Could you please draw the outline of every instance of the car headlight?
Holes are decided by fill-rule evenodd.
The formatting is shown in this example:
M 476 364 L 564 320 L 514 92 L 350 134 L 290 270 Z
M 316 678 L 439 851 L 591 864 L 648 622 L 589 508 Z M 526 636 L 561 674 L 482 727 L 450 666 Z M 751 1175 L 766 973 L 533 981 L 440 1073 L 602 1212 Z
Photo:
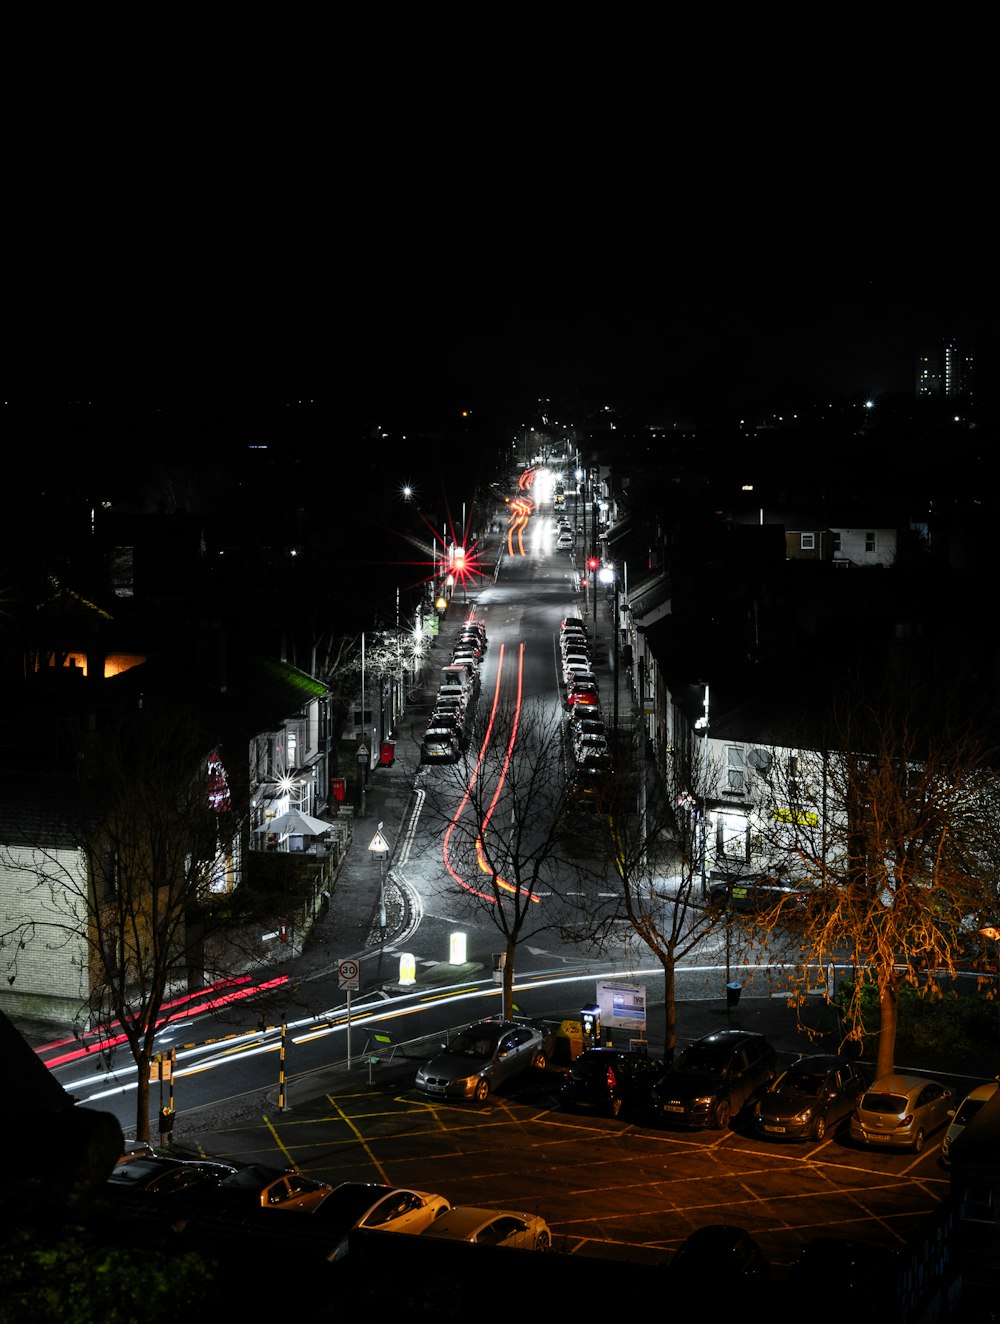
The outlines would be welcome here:
M 454 1084 L 458 1087 L 464 1089 L 474 1089 L 479 1079 L 478 1073 L 455 1081 Z
M 807 1107 L 794 1115 L 792 1120 L 794 1124 L 804 1125 L 808 1123 L 812 1116 L 812 1107 Z
M 702 1097 L 697 1097 L 692 1100 L 692 1106 L 697 1107 L 710 1107 L 714 1102 L 714 1096 L 700 1096 Z
M 754 1114 L 755 1118 L 760 1119 L 762 1111 L 761 1103 L 758 1101 L 755 1106 L 754 1110 Z

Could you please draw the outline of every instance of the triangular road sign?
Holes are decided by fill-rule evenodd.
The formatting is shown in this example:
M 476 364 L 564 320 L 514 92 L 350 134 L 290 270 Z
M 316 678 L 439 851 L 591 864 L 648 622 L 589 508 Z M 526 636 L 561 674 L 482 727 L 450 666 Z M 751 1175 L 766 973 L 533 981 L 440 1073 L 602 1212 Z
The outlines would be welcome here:
M 389 845 L 381 831 L 376 831 L 368 848 L 370 852 L 383 853 L 388 853 L 390 849 Z

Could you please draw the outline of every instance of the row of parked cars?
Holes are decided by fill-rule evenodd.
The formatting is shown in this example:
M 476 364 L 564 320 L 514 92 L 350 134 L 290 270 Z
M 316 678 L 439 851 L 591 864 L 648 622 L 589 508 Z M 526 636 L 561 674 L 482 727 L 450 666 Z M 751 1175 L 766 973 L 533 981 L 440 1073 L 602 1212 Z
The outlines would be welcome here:
M 521 1249 L 550 1250 L 553 1236 L 544 1218 L 529 1212 L 468 1205 L 455 1205 L 438 1193 L 380 1183 L 350 1181 L 333 1185 L 307 1178 L 296 1172 L 253 1163 L 239 1168 L 229 1164 L 151 1155 L 125 1157 L 113 1170 L 106 1185 L 112 1201 L 123 1196 L 168 1203 L 173 1229 L 198 1226 L 216 1215 L 258 1217 L 259 1210 L 284 1211 L 310 1218 L 309 1233 L 318 1235 L 328 1261 L 336 1262 L 347 1256 L 351 1233 L 365 1229 Z
M 600 694 L 591 656 L 590 643 L 585 624 L 580 617 L 566 616 L 560 624 L 559 645 L 563 675 L 565 706 L 569 716 L 567 739 L 570 799 L 584 809 L 596 808 L 601 804 L 611 763 L 611 753 L 600 703 Z
M 957 1107 L 954 1092 L 939 1081 L 903 1073 L 889 1073 L 869 1085 L 857 1063 L 846 1056 L 825 1053 L 805 1055 L 779 1073 L 775 1049 L 762 1034 L 726 1029 L 700 1039 L 686 1047 L 670 1070 L 641 1053 L 601 1047 L 586 1050 L 572 1064 L 561 1093 L 561 1103 L 568 1108 L 595 1109 L 616 1117 L 626 1107 L 638 1116 L 687 1127 L 725 1129 L 737 1115 L 749 1110 L 756 1133 L 767 1140 L 806 1139 L 818 1142 L 845 1123 L 852 1143 L 922 1152 L 928 1137 L 947 1125 L 942 1142 L 942 1161 L 947 1163 L 950 1148 L 961 1131 L 1000 1086 L 996 1081 L 975 1087 Z
M 450 664 L 443 668 L 434 707 L 424 734 L 421 750 L 422 763 L 455 762 L 467 745 L 477 697 L 480 689 L 479 668 L 489 643 L 484 622 L 470 617 L 463 623 L 454 645 Z

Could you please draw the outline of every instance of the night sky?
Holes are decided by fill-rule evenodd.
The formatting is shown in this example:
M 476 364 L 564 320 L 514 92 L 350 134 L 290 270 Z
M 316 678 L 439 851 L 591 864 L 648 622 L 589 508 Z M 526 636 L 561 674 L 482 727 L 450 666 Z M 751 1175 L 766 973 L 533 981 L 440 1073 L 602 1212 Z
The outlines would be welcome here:
M 115 5 L 96 19 L 68 7 L 41 41 L 24 39 L 9 92 L 5 251 L 0 266 L 4 313 L 3 391 L 21 400 L 90 393 L 211 405 L 318 392 L 357 416 L 465 408 L 509 418 L 539 394 L 588 403 L 606 392 L 676 417 L 706 417 L 823 393 L 909 390 L 916 348 L 957 334 L 987 361 L 996 297 L 990 146 L 996 19 L 953 15 L 947 25 L 910 14 L 903 26 L 867 10 L 838 11 L 836 24 L 757 12 L 586 19 L 507 9 L 476 27 L 443 15 L 384 15 L 326 26 L 252 7 L 217 5 L 209 13 L 172 11 L 151 23 Z

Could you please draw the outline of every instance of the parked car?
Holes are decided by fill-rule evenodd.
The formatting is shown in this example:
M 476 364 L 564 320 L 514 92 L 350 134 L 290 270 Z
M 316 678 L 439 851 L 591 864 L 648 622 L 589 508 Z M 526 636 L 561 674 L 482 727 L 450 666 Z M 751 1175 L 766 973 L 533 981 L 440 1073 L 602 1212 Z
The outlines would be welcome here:
M 641 1052 L 620 1050 L 612 1047 L 594 1047 L 583 1051 L 573 1061 L 560 1093 L 560 1105 L 567 1109 L 593 1110 L 617 1117 L 622 1111 L 639 1112 L 648 1106 L 653 1085 L 663 1072 L 663 1063 Z
M 797 1289 L 810 1290 L 820 1283 L 835 1285 L 838 1300 L 864 1307 L 868 1313 L 875 1312 L 881 1324 L 900 1324 L 904 1317 L 899 1290 L 906 1265 L 902 1249 L 875 1242 L 860 1242 L 832 1236 L 815 1237 L 803 1246 L 790 1266 L 783 1281 Z
M 462 1030 L 442 1047 L 441 1052 L 418 1069 L 415 1086 L 426 1094 L 484 1102 L 493 1090 L 514 1076 L 531 1068 L 543 1071 L 548 1061 L 551 1036 L 540 1027 L 527 1021 L 507 1021 L 500 1019 L 483 1021 Z
M 725 1224 L 711 1224 L 697 1229 L 686 1238 L 667 1265 L 667 1279 L 672 1287 L 686 1285 L 693 1289 L 732 1288 L 742 1285 L 754 1286 L 766 1283 L 771 1279 L 770 1266 L 756 1241 L 745 1229 Z
M 733 1029 L 711 1033 L 695 1041 L 683 1050 L 673 1067 L 654 1086 L 653 1101 L 655 1113 L 667 1121 L 694 1128 L 726 1129 L 730 1123 L 777 1075 L 777 1054 L 770 1042 L 761 1034 Z
M 544 1251 L 551 1249 L 552 1235 L 548 1224 L 538 1215 L 509 1210 L 470 1206 L 456 1206 L 445 1213 L 423 1232 L 424 1236 L 488 1245 Z
M 727 881 L 721 880 L 711 883 L 709 891 L 709 905 L 741 913 L 759 913 L 775 909 L 780 903 L 783 915 L 792 915 L 804 906 L 808 895 L 804 887 L 780 882 L 772 878 L 744 878 Z
M 329 1183 L 310 1179 L 293 1169 L 281 1169 L 259 1164 L 251 1164 L 226 1177 L 211 1193 L 214 1198 L 248 1208 L 259 1208 L 313 1212 L 334 1189 Z
M 556 545 L 558 550 L 565 551 L 574 549 L 575 539 L 572 534 L 567 533 L 558 536 Z
M 373 1229 L 381 1231 L 418 1234 L 424 1231 L 452 1207 L 444 1196 L 427 1192 L 381 1184 L 352 1181 L 337 1185 L 313 1211 L 317 1224 L 329 1224 L 334 1243 L 327 1258 L 332 1261 L 341 1259 L 347 1252 L 349 1233 L 356 1229 Z
M 941 1144 L 941 1159 L 944 1164 L 950 1163 L 950 1150 L 956 1139 L 989 1099 L 993 1097 L 1000 1085 L 999 1081 L 995 1080 L 977 1086 L 968 1093 L 956 1109 L 949 1111 L 950 1123 Z
M 866 1088 L 866 1080 L 858 1065 L 846 1057 L 830 1054 L 814 1054 L 799 1058 L 768 1087 L 755 1106 L 754 1114 L 757 1133 L 770 1138 L 809 1138 L 818 1141 L 852 1113 Z
M 559 640 L 560 653 L 564 653 L 574 646 L 589 651 L 590 643 L 586 631 L 580 626 L 571 626 L 561 632 Z
M 185 1195 L 216 1187 L 224 1180 L 238 1171 L 232 1164 L 199 1160 L 185 1160 L 147 1155 L 136 1155 L 117 1162 L 107 1179 L 108 1191 L 116 1193 L 140 1191 L 147 1194 L 161 1196 Z
M 126 1140 L 122 1153 L 116 1161 L 120 1164 L 138 1157 L 156 1157 L 156 1151 L 149 1142 L 138 1140 Z
M 459 738 L 454 731 L 449 728 L 438 726 L 425 730 L 421 750 L 421 761 L 427 763 L 457 761 L 461 751 Z
M 566 701 L 567 709 L 576 706 L 592 709 L 599 709 L 600 699 L 598 688 L 593 682 L 574 681 L 572 685 L 568 687 Z
M 850 1138 L 858 1143 L 911 1148 L 917 1153 L 922 1152 L 927 1136 L 946 1123 L 953 1098 L 952 1091 L 937 1081 L 900 1073 L 892 1073 L 879 1078 L 863 1096 L 851 1119 Z
M 565 630 L 570 627 L 575 626 L 585 630 L 586 624 L 583 619 L 577 616 L 565 616 L 561 622 L 560 629 Z
M 607 813 L 609 809 L 610 785 L 610 769 L 591 763 L 576 764 L 569 781 L 567 793 L 571 806 L 589 813 Z
M 601 767 L 610 766 L 611 760 L 610 746 L 604 736 L 592 736 L 588 735 L 577 739 L 572 742 L 572 751 L 575 762 Z
M 575 741 L 585 737 L 591 737 L 607 741 L 607 731 L 603 720 L 592 717 L 582 709 L 577 714 L 577 719 L 570 724 L 570 737 Z

